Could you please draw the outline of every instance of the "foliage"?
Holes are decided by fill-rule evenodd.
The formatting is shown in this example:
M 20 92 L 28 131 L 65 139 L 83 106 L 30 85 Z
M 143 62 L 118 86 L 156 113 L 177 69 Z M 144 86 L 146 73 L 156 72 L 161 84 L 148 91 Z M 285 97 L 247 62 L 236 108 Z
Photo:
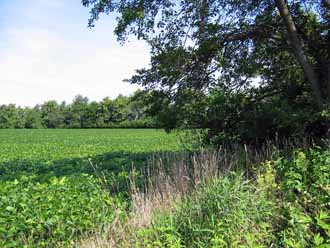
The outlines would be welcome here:
M 283 97 L 278 96 L 267 99 L 261 100 L 253 104 L 250 101 L 244 94 L 225 94 L 220 91 L 214 91 L 208 99 L 208 110 L 202 119 L 205 123 L 201 125 L 210 127 L 208 133 L 205 137 L 205 141 L 213 144 L 226 143 L 236 143 L 261 144 L 267 141 L 286 138 L 288 139 L 293 138 L 298 139 L 304 136 L 305 138 L 310 137 L 317 139 L 326 137 L 330 134 L 329 129 L 330 119 L 325 115 L 322 116 L 320 112 L 314 112 L 313 108 L 298 102 L 293 102 Z
M 292 159 L 286 159 L 282 158 L 276 161 L 275 165 L 278 169 L 278 177 L 284 178 L 279 184 L 284 200 L 281 205 L 281 212 L 284 218 L 280 231 L 281 234 L 280 239 L 283 245 L 290 247 L 304 247 L 309 246 L 322 247 L 326 247 L 330 246 L 330 204 L 330 169 L 329 150 L 323 151 L 319 148 L 313 149 L 306 153 L 299 151 L 295 153 Z
M 104 224 L 110 223 L 122 211 L 126 211 L 129 186 L 128 177 L 133 165 L 139 173 L 153 152 L 178 151 L 182 149 L 178 139 L 173 133 L 169 135 L 162 131 L 150 129 L 127 129 L 51 130 L 0 130 L 0 247 L 53 247 L 57 245 L 69 246 L 80 235 L 98 229 Z
M 153 243 L 157 247 L 269 247 L 272 242 L 275 238 L 272 234 L 273 228 L 269 223 L 269 219 L 273 216 L 275 207 L 274 202 L 268 199 L 266 192 L 258 189 L 251 183 L 245 180 L 237 173 L 227 177 L 217 179 L 207 183 L 195 194 L 189 197 L 173 214 L 156 216 L 155 225 L 151 230 L 141 232 L 141 238 L 146 243 L 151 242 L 149 247 L 153 247 Z M 179 240 L 179 246 L 172 246 L 171 240 Z
M 95 178 L 82 174 L 83 175 L 70 177 L 52 178 L 48 183 L 35 183 L 34 178 L 22 177 L 13 181 L 0 181 L 0 193 L 1 197 L 0 206 L 0 243 L 1 247 L 23 247 L 23 245 L 30 247 L 48 247 L 58 245 L 69 245 L 76 236 L 104 224 L 113 221 L 115 213 L 113 209 L 120 208 L 120 202 L 113 197 L 110 197 L 100 186 Z
M 176 135 L 149 129 L 116 129 L 104 130 L 0 130 L 0 149 L 5 152 L 0 154 L 0 246 L 5 247 L 39 247 L 70 246 L 79 236 L 103 227 L 115 220 L 132 221 L 129 214 L 130 202 L 127 183 L 129 172 L 134 162 L 137 179 L 150 154 L 155 152 L 178 151 L 182 149 Z M 272 159 L 261 164 L 249 164 L 259 160 L 249 159 L 241 153 L 228 154 L 228 158 L 218 158 L 226 164 L 232 159 L 243 165 L 237 170 L 224 175 L 203 178 L 194 189 L 185 193 L 170 209 L 153 210 L 152 224 L 135 230 L 137 239 L 136 247 L 317 247 L 321 248 L 330 246 L 330 147 L 315 147 L 310 149 L 296 149 L 293 153 L 283 150 L 278 150 L 273 154 Z M 200 164 L 206 170 L 207 164 Z
M 262 166 L 258 165 L 255 172 L 256 180 L 247 180 L 238 172 L 205 182 L 200 189 L 190 195 L 171 212 L 155 212 L 154 222 L 151 227 L 140 230 L 139 234 L 140 242 L 139 247 L 284 247 L 330 247 L 330 192 L 329 149 L 325 150 L 315 148 L 308 151 L 296 151 L 291 158 L 287 156 L 281 156 L 273 161 L 266 161 Z
M 94 101 L 90 102 L 88 98 L 80 95 L 76 96 L 71 104 L 67 104 L 63 102 L 60 104 L 53 100 L 37 105 L 32 108 L 27 107 L 25 108 L 17 107 L 13 104 L 5 105 L 0 105 L 0 129 L 5 128 L 27 128 L 31 129 L 46 128 L 112 128 L 116 127 L 119 128 L 123 127 L 128 128 L 148 128 L 157 126 L 153 118 L 147 117 L 145 109 L 139 97 L 141 91 L 136 91 L 133 95 L 128 97 L 120 95 L 116 99 L 112 100 L 106 97 L 102 101 L 98 102 Z
M 89 27 L 93 27 L 103 13 L 116 15 L 118 20 L 114 31 L 121 43 L 132 35 L 147 42 L 151 49 L 151 61 L 149 67 L 139 69 L 129 81 L 144 87 L 146 105 L 150 114 L 157 117 L 159 123 L 169 129 L 183 127 L 208 129 L 207 142 L 218 143 L 236 141 L 247 143 L 261 143 L 268 139 L 293 137 L 310 135 L 315 138 L 326 137 L 330 126 L 330 121 L 322 112 L 327 111 L 330 94 L 329 20 L 330 4 L 328 0 L 310 1 L 259 0 L 255 1 L 225 0 L 221 1 L 207 0 L 198 1 L 194 0 L 178 1 L 164 0 L 114 1 L 92 0 L 82 0 L 82 4 L 90 9 Z

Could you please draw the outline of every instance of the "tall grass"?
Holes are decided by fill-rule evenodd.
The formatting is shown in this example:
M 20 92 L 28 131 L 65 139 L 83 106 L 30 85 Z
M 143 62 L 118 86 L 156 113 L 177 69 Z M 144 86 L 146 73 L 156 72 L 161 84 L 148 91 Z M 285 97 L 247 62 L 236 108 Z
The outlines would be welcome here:
M 268 145 L 258 151 L 247 147 L 235 147 L 235 149 L 203 150 L 193 153 L 186 152 L 176 153 L 166 153 L 155 155 L 149 159 L 148 164 L 141 177 L 137 179 L 135 175 L 137 174 L 133 168 L 131 173 L 130 180 L 131 189 L 130 194 L 130 212 L 126 214 L 119 210 L 116 220 L 100 231 L 87 236 L 77 242 L 77 247 L 134 247 L 140 242 L 141 238 L 140 231 L 151 227 L 157 213 L 168 213 L 175 212 L 178 205 L 199 189 L 220 177 L 224 177 L 234 171 L 241 171 L 247 177 L 251 177 L 253 172 L 253 165 L 270 158 L 274 153 L 274 146 Z
M 117 219 L 105 229 L 77 242 L 77 247 L 169 247 L 173 248 L 186 247 L 287 247 L 297 248 L 312 247 L 325 248 L 330 247 L 330 147 L 322 147 L 306 148 L 297 150 L 289 143 L 280 150 L 270 144 L 257 151 L 246 146 L 237 147 L 233 150 L 223 149 L 215 150 L 203 150 L 197 153 L 165 154 L 150 159 L 148 168 L 143 175 L 141 180 L 137 181 L 133 170 L 131 178 L 131 208 L 128 214 L 120 212 Z

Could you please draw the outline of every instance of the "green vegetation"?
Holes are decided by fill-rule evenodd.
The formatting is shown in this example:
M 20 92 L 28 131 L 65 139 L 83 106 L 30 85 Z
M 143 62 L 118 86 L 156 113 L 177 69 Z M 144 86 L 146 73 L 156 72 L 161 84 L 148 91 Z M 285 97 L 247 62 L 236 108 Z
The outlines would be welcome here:
M 100 102 L 90 102 L 85 97 L 77 96 L 71 104 L 49 101 L 40 106 L 23 109 L 12 104 L 0 106 L 0 128 L 93 128 L 162 126 L 167 130 L 177 129 L 188 130 L 187 142 L 181 148 L 177 136 L 152 129 L 126 130 L 119 129 L 51 130 L 0 130 L 0 247 L 45 247 L 49 246 L 108 247 L 244 247 L 330 248 L 330 152 L 328 139 L 330 132 L 330 0 L 311 1 L 307 0 L 225 0 L 221 1 L 199 0 L 172 1 L 134 0 L 82 0 L 82 4 L 90 9 L 89 27 L 93 27 L 102 13 L 117 15 L 117 25 L 114 32 L 122 43 L 132 34 L 150 44 L 151 59 L 149 67 L 141 69 L 128 81 L 144 88 L 130 97 L 121 96 L 113 100 L 106 98 Z M 182 152 L 185 148 L 192 148 L 192 140 L 198 140 L 204 149 Z M 152 156 L 152 162 L 146 167 L 146 161 Z
M 138 98 L 142 91 L 137 91 L 131 96 L 127 96 L 119 95 L 116 99 L 112 100 L 107 97 L 99 102 L 94 101 L 90 102 L 88 98 L 77 94 L 72 103 L 68 104 L 64 102 L 59 104 L 55 100 L 47 101 L 40 105 L 37 105 L 31 108 L 27 107 L 23 108 L 14 104 L 4 105 L 0 105 L 0 129 L 9 128 L 26 128 L 30 129 L 47 128 L 113 128 L 117 127 L 128 128 L 148 128 L 157 126 L 154 119 L 146 116 L 146 109 Z
M 58 129 L 54 130 L 0 130 L 2 150 L 0 168 L 0 247 L 191 247 L 330 247 L 330 150 L 328 146 L 299 149 L 289 146 L 279 150 L 272 146 L 257 150 L 238 146 L 229 150 L 223 149 L 217 152 L 211 150 L 197 151 L 193 154 L 184 153 L 176 135 L 153 129 L 107 129 L 69 130 Z M 142 170 L 151 156 L 153 157 L 148 170 Z M 136 170 L 132 174 L 132 162 Z
M 177 136 L 174 134 L 167 135 L 164 131 L 152 129 L 140 129 L 136 130 L 132 129 L 108 129 L 68 130 L 57 129 L 55 130 L 0 130 L 0 146 L 1 150 L 0 159 L 0 172 L 1 178 L 15 179 L 18 175 L 37 175 L 38 180 L 54 176 L 58 176 L 81 173 L 93 173 L 93 169 L 90 164 L 89 159 L 98 166 L 98 171 L 119 171 L 125 168 L 131 168 L 133 163 L 138 167 L 145 159 L 145 157 L 155 152 L 168 151 L 176 151 L 180 150 L 180 144 Z
M 21 247 L 26 244 L 30 247 L 45 247 L 63 244 L 68 245 L 81 234 L 99 227 L 105 223 L 110 223 L 113 218 L 116 210 L 121 211 L 125 208 L 129 188 L 127 178 L 133 165 L 138 168 L 145 164 L 151 153 L 170 151 L 179 151 L 181 146 L 176 135 L 167 135 L 163 131 L 151 129 L 111 129 L 65 130 L 60 129 L 56 130 L 0 130 L 0 247 Z
M 255 173 L 256 179 L 248 180 L 239 172 L 233 172 L 226 176 L 212 178 L 204 182 L 202 186 L 187 197 L 180 203 L 175 211 L 168 213 L 157 213 L 150 228 L 139 230 L 138 239 L 140 247 L 251 247 L 290 247 L 294 248 L 301 247 L 316 247 L 320 248 L 330 247 L 330 150 L 323 151 L 319 149 L 311 149 L 306 152 L 300 151 L 295 152 L 291 158 L 279 156 L 275 160 L 267 161 L 261 165 L 257 165 Z
M 19 178 L 13 181 L 0 181 L 0 191 L 1 195 L 0 208 L 0 243 L 1 247 L 23 247 L 23 245 L 30 247 L 46 247 L 58 245 L 68 245 L 80 234 L 97 228 L 106 222 L 110 222 L 115 218 L 114 210 L 120 206 L 119 201 L 114 198 L 109 196 L 104 190 L 100 188 L 99 183 L 94 177 L 83 175 L 72 176 L 57 178 L 53 178 L 46 182 L 41 183 L 35 182 L 35 177 L 27 177 Z
M 127 81 L 144 87 L 144 98 L 150 114 L 154 116 L 168 129 L 181 127 L 206 129 L 205 141 L 214 144 L 219 144 L 235 142 L 259 145 L 267 141 L 285 138 L 308 136 L 315 139 L 328 137 L 330 125 L 329 105 L 330 93 L 330 0 L 324 0 L 211 0 L 187 0 L 183 1 L 167 0 L 110 1 L 98 0 L 81 0 L 82 4 L 90 10 L 89 26 L 93 27 L 105 13 L 117 17 L 115 32 L 119 41 L 124 42 L 132 35 L 144 40 L 150 47 L 150 64 L 145 68 L 141 68 Z

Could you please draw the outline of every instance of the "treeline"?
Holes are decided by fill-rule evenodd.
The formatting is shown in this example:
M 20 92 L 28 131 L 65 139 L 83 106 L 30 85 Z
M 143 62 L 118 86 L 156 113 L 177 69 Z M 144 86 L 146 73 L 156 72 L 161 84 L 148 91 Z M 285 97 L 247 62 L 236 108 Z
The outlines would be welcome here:
M 36 106 L 22 108 L 14 104 L 0 105 L 0 128 L 83 128 L 99 128 L 128 127 L 141 128 L 156 127 L 154 120 L 146 116 L 145 109 L 142 102 L 137 99 L 138 91 L 131 96 L 127 96 L 119 95 L 116 99 L 112 100 L 106 96 L 101 102 L 92 101 L 81 95 L 77 95 L 69 105 L 65 102 L 59 103 L 54 100 L 48 101 Z

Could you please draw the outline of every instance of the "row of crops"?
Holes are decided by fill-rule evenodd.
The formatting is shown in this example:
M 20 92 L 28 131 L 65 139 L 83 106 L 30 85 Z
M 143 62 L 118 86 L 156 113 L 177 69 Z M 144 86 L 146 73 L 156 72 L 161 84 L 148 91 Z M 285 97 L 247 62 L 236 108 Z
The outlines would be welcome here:
M 81 235 L 90 232 L 106 223 L 111 222 L 114 217 L 114 211 L 124 210 L 128 207 L 125 200 L 125 193 L 127 189 L 128 170 L 133 166 L 138 168 L 145 164 L 148 158 L 156 152 L 174 152 L 182 149 L 178 138 L 175 134 L 167 134 L 159 130 L 133 130 L 113 129 L 111 130 L 0 130 L 0 247 L 45 247 L 71 244 Z M 100 175 L 107 180 L 107 190 L 100 181 Z

